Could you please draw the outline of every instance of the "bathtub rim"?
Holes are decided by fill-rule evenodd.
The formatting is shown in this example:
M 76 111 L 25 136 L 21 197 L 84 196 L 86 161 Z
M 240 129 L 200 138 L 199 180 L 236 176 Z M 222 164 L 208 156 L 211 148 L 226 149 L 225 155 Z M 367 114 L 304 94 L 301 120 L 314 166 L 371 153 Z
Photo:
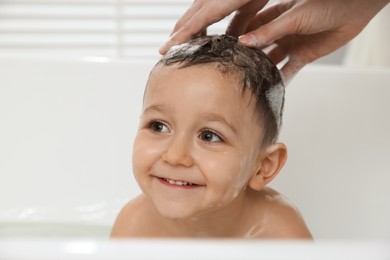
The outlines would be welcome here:
M 167 256 L 171 259 L 182 259 L 183 255 L 191 252 L 192 259 L 214 259 L 218 258 L 233 259 L 245 257 L 245 259 L 258 259 L 262 257 L 266 259 L 302 259 L 330 259 L 360 259 L 383 260 L 390 258 L 390 241 L 383 240 L 369 241 L 360 240 L 355 241 L 336 240 L 315 242 L 303 241 L 277 241 L 233 240 L 229 239 L 225 240 L 201 239 L 203 240 L 185 239 L 143 239 L 99 240 L 67 240 L 63 239 L 47 240 L 30 240 L 26 239 L 18 240 L 6 240 L 0 239 L 0 256 L 9 259 L 77 259 L 108 259 L 126 259 L 135 255 L 141 259 L 155 259 Z

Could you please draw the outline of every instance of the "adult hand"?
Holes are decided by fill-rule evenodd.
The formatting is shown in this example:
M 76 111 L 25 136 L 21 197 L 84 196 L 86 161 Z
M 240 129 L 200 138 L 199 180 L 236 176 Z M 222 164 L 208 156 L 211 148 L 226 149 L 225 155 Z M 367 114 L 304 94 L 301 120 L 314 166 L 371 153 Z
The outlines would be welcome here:
M 236 35 L 245 34 L 239 38 L 240 42 L 246 46 L 262 48 L 275 43 L 274 47 L 268 54 L 271 59 L 277 64 L 286 58 L 288 59 L 282 69 L 282 74 L 287 81 L 293 77 L 302 67 L 311 62 L 334 51 L 347 43 L 363 30 L 367 24 L 390 0 L 375 0 L 371 1 L 363 0 L 350 0 L 346 1 L 342 0 L 306 0 L 294 1 L 290 0 L 288 1 L 278 2 L 271 6 L 261 11 L 250 21 L 249 25 L 245 28 L 240 27 L 240 19 L 233 19 L 229 33 Z M 245 24 L 247 22 L 246 18 L 242 18 Z
M 189 40 L 195 36 L 201 34 L 205 34 L 207 27 L 221 20 L 235 11 L 236 11 L 236 16 L 240 17 L 241 16 L 247 18 L 247 22 L 243 27 L 244 29 L 248 25 L 250 18 L 253 18 L 260 9 L 267 4 L 268 0 L 224 0 L 223 2 L 220 0 L 194 0 L 193 4 L 190 7 L 177 22 L 169 39 L 160 49 L 160 53 L 164 54 L 174 45 L 180 44 Z
M 222 5 L 221 0 L 196 0 L 183 16 L 178 21 L 169 40 L 159 51 L 163 54 L 173 45 L 183 43 L 198 34 L 203 33 L 208 26 L 218 21 L 237 10 L 227 30 L 227 34 L 238 36 L 242 35 L 239 39 L 242 44 L 251 47 L 263 48 L 276 43 L 268 54 L 277 64 L 287 58 L 287 62 L 283 65 L 282 72 L 287 81 L 305 65 L 310 62 L 332 52 L 348 42 L 358 34 L 367 24 L 390 0 L 326 0 L 286 0 L 277 2 L 273 5 L 263 9 L 268 0 L 225 0 Z

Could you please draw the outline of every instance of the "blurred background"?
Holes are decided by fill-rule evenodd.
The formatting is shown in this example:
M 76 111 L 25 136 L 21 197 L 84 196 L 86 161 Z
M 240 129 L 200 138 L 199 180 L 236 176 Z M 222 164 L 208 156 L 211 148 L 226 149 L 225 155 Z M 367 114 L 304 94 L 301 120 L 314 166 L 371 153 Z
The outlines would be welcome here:
M 155 59 L 159 57 L 158 48 L 167 38 L 176 21 L 191 4 L 193 0 L 0 0 L 0 57 L 6 57 L 73 58 L 98 57 L 129 59 Z M 354 66 L 389 66 L 390 56 L 389 48 L 385 46 L 389 42 L 390 6 L 387 6 L 369 25 L 363 33 L 347 46 L 315 62 L 319 64 L 334 64 Z M 209 33 L 223 33 L 230 17 L 210 27 Z M 269 4 L 275 1 L 270 0 Z
M 192 5 L 192 0 L 0 0 L 0 239 L 10 237 L 87 236 L 107 238 L 119 208 L 140 192 L 132 176 L 131 163 L 131 147 L 137 128 L 144 86 L 151 68 L 159 57 L 158 48 L 168 37 L 176 21 Z M 271 184 L 298 205 L 316 239 L 390 239 L 390 191 L 387 186 L 390 181 L 388 158 L 390 143 L 388 136 L 390 125 L 388 118 L 390 89 L 390 54 L 389 50 L 390 4 L 366 27 L 357 38 L 341 49 L 315 62 L 315 66 L 308 66 L 297 75 L 289 88 L 281 140 L 286 141 L 289 151 L 289 159 L 282 173 Z M 224 33 L 230 17 L 210 27 L 209 33 Z

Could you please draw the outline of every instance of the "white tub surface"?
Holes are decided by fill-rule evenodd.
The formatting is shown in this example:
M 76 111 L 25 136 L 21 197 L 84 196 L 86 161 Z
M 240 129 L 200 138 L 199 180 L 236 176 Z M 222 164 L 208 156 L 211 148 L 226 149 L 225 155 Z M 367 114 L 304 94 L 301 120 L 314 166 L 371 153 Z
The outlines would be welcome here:
M 231 260 L 243 259 L 247 260 L 254 259 L 281 260 L 377 260 L 390 260 L 390 250 L 389 243 L 377 241 L 369 241 L 352 242 L 338 241 L 317 243 L 301 242 L 286 242 L 230 240 L 149 240 L 124 240 L 120 241 L 88 240 L 76 240 L 72 241 L 60 240 L 40 240 L 36 241 L 22 240 L 14 240 L 0 241 L 0 258 L 11 260 L 39 260 L 92 259 L 96 260 L 103 259 L 123 259 L 146 260 L 165 259 L 176 260 L 208 259 L 213 260 L 218 259 Z
M 131 172 L 131 153 L 132 141 L 137 128 L 144 87 L 152 62 L 123 62 L 102 60 L 88 61 L 26 60 L 1 60 L 0 64 L 0 228 L 5 229 L 4 223 L 40 225 L 56 223 L 67 225 L 92 225 L 108 230 L 122 205 L 140 192 Z M 289 156 L 286 166 L 271 185 L 289 197 L 300 209 L 316 239 L 390 239 L 390 164 L 390 116 L 390 70 L 362 70 L 337 67 L 312 67 L 308 66 L 295 78 L 287 90 L 284 121 L 280 140 L 286 143 L 289 150 Z
M 110 236 L 111 225 L 100 225 L 76 222 L 70 223 L 63 223 L 43 221 L 38 222 L 36 221 L 22 221 L 9 222 L 0 222 L 0 238 L 15 239 L 47 239 L 51 238 L 74 239 L 104 239 Z

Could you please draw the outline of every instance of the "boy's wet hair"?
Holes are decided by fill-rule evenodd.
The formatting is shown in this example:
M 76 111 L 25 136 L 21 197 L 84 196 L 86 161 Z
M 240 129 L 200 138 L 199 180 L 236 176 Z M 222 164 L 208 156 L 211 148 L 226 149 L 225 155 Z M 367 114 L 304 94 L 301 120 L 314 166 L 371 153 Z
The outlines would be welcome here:
M 285 90 L 280 72 L 273 62 L 259 49 L 245 47 L 239 44 L 236 37 L 224 35 L 216 35 L 212 36 L 205 36 L 193 39 L 186 43 L 171 48 L 168 52 L 158 63 L 167 66 L 178 64 L 183 68 L 201 64 L 215 63 L 222 74 L 233 75 L 237 75 L 241 80 L 243 91 L 249 89 L 252 93 L 256 100 L 256 106 L 259 113 L 262 124 L 262 128 L 264 132 L 262 144 L 264 146 L 274 143 L 277 139 L 281 124 L 284 101 L 284 96 Z

